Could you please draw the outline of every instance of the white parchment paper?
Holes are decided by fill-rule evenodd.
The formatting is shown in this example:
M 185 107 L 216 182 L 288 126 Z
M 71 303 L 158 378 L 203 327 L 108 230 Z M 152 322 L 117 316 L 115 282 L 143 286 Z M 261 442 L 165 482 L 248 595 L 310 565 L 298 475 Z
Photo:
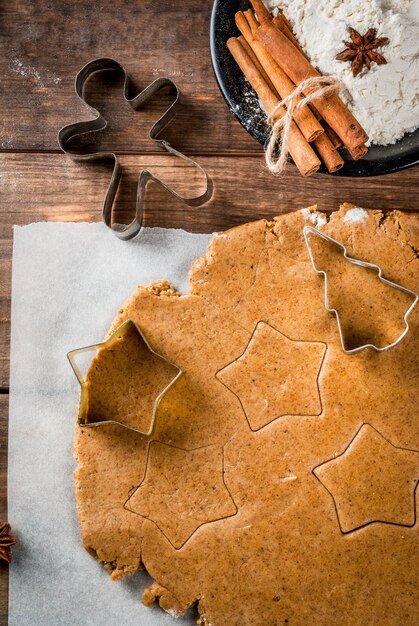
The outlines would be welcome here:
M 9 626 L 95 626 L 132 625 L 169 626 L 177 621 L 159 609 L 147 610 L 141 603 L 142 588 L 150 581 L 145 574 L 137 574 L 120 582 L 112 583 L 107 572 L 83 549 L 79 532 L 73 486 L 72 444 L 76 403 L 79 396 L 79 386 L 66 358 L 68 350 L 94 343 L 102 339 L 117 310 L 138 284 L 145 284 L 160 278 L 168 278 L 181 292 L 188 292 L 187 278 L 191 261 L 205 251 L 210 236 L 189 234 L 180 230 L 146 229 L 135 242 L 120 242 L 103 224 L 39 223 L 14 229 L 12 311 L 11 377 L 8 483 L 9 520 L 19 541 L 10 570 Z M 176 623 L 193 624 L 192 615 L 187 615 Z

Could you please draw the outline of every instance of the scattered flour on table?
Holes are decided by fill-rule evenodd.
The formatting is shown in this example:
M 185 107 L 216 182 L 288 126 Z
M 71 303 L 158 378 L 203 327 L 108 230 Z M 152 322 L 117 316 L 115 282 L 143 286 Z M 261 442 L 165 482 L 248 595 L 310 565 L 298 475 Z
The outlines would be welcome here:
M 40 71 L 12 54 L 9 65 L 9 69 L 16 74 L 27 79 L 34 79 L 41 87 L 45 88 L 48 86 L 46 83 L 57 85 L 61 82 L 61 78 L 50 71 L 46 70 L 43 72 L 44 76 L 42 75 Z
M 13 58 L 10 64 L 10 69 L 15 73 L 21 76 L 26 78 L 30 77 L 34 78 L 39 81 L 41 80 L 41 76 L 39 71 L 32 67 L 24 63 L 19 58 Z
M 335 74 L 340 77 L 349 92 L 340 94 L 370 136 L 370 143 L 384 145 L 390 144 L 419 126 L 419 0 L 291 0 L 264 0 L 267 7 L 275 14 L 280 7 L 292 24 L 295 34 L 314 65 L 324 74 Z M 373 63 L 370 72 L 366 68 L 354 79 L 350 63 L 337 61 L 334 57 L 345 48 L 343 42 L 349 40 L 348 29 L 350 25 L 363 35 L 370 28 L 377 29 L 377 37 L 389 37 L 389 44 L 377 50 L 387 59 L 387 65 L 379 66 Z

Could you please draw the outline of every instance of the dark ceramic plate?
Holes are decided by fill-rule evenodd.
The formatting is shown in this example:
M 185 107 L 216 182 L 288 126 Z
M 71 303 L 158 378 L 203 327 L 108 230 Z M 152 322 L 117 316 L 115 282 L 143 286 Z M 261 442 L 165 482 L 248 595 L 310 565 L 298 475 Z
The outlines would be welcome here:
M 260 109 L 256 95 L 243 76 L 240 70 L 231 56 L 226 46 L 227 39 L 238 34 L 235 24 L 234 15 L 237 11 L 249 8 L 249 0 L 214 0 L 211 19 L 210 36 L 211 57 L 216 78 L 220 89 L 231 111 L 247 131 L 264 146 L 268 136 L 268 130 L 263 113 Z M 394 144 L 387 146 L 371 146 L 365 158 L 359 161 L 354 161 L 346 151 L 342 153 L 345 159 L 345 166 L 333 175 L 342 176 L 369 176 L 380 175 L 401 170 L 419 163 L 419 128 L 413 132 L 407 134 Z M 321 171 L 327 173 L 325 168 Z

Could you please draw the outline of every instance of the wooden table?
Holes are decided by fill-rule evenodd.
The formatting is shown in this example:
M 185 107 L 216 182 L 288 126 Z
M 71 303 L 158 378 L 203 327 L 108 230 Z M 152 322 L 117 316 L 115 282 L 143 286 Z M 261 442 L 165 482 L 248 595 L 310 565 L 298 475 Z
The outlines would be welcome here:
M 158 188 L 150 189 L 146 210 L 146 226 L 181 227 L 194 232 L 212 232 L 251 220 L 314 204 L 323 209 L 335 209 L 342 201 L 350 201 L 361 206 L 387 209 L 417 207 L 419 168 L 383 177 L 360 179 L 339 178 L 319 175 L 303 180 L 292 165 L 283 177 L 275 179 L 265 171 L 261 148 L 234 120 L 219 92 L 211 68 L 208 37 L 211 0 L 86 0 L 11 0 L 3 5 L 0 25 L 1 41 L 0 70 L 3 86 L 0 98 L 0 194 L 0 517 L 7 520 L 7 415 L 8 409 L 12 234 L 12 225 L 41 221 L 98 221 L 110 171 L 101 165 L 76 163 L 59 152 L 56 138 L 58 129 L 68 123 L 89 118 L 89 113 L 75 95 L 73 85 L 75 74 L 87 61 L 100 56 L 110 56 L 123 64 L 140 88 L 162 75 L 173 78 L 185 94 L 184 108 L 164 135 L 174 146 L 198 159 L 214 179 L 215 191 L 213 199 L 200 209 L 190 209 L 175 201 Z M 98 79 L 92 78 L 85 94 L 92 105 L 98 104 L 110 124 L 95 147 L 119 152 L 126 171 L 117 207 L 126 210 L 134 204 L 137 173 L 146 166 L 170 183 L 190 191 L 199 184 L 184 164 L 158 150 L 147 134 L 152 122 L 167 105 L 168 96 L 162 96 L 140 113 L 133 113 L 121 98 L 121 84 L 118 80 L 105 89 Z M 0 624 L 7 624 L 7 567 L 0 568 Z

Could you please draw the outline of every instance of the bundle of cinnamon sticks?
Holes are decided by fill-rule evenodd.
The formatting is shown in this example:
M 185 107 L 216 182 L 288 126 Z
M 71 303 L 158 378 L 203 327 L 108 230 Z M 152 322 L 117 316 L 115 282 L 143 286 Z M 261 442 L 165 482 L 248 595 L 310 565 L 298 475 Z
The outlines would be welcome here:
M 273 19 L 261 0 L 251 0 L 255 13 L 250 9 L 244 12 L 240 11 L 235 16 L 236 24 L 241 34 L 238 38 L 230 38 L 227 43 L 228 48 L 269 114 L 277 107 L 272 123 L 285 114 L 284 107 L 277 108 L 280 102 L 293 93 L 298 85 L 309 78 L 322 76 L 313 66 L 299 44 L 286 17 L 281 12 Z M 337 149 L 345 145 L 354 159 L 362 158 L 367 152 L 366 142 L 369 137 L 335 91 L 314 98 L 302 107 L 294 110 L 287 140 L 290 155 L 303 176 L 308 176 L 316 172 L 323 162 L 330 173 L 340 169 L 345 164 Z M 305 97 L 313 93 L 317 87 L 311 87 L 303 90 Z

